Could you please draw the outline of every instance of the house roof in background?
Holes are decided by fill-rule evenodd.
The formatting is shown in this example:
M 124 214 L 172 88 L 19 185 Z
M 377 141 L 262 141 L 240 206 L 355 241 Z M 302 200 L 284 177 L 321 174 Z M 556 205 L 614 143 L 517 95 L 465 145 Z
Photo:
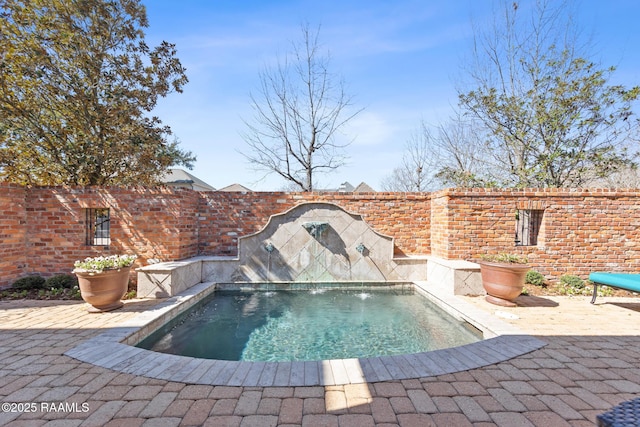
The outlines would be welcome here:
M 171 168 L 161 178 L 161 182 L 166 185 L 189 188 L 198 191 L 216 191 L 214 187 L 208 184 L 185 170 L 177 168 Z M 377 192 L 370 186 L 364 182 L 355 187 L 346 180 L 338 188 L 330 189 L 320 189 L 314 191 L 323 192 L 343 192 L 348 193 L 352 192 L 356 193 L 361 192 Z M 253 192 L 253 190 L 239 183 L 233 183 L 217 190 L 225 192 Z
M 240 184 L 236 183 L 235 183 L 219 189 L 218 191 L 233 192 L 251 192 L 254 191 Z
M 348 181 L 344 181 L 346 182 L 341 183 L 337 190 L 334 191 L 343 192 L 353 192 L 354 188 L 354 186 L 350 183 Z
M 168 185 L 189 187 L 195 190 L 206 191 L 214 191 L 217 189 L 186 171 L 182 169 L 177 169 L 171 168 L 161 178 L 161 182 Z
M 361 182 L 357 187 L 353 189 L 353 192 L 357 193 L 364 192 L 377 192 L 373 188 L 366 183 L 365 182 Z
M 337 189 L 319 189 L 313 191 L 324 192 L 341 192 L 345 193 L 358 192 L 376 192 L 374 189 L 364 182 L 362 182 L 356 187 L 347 181 L 343 182 Z

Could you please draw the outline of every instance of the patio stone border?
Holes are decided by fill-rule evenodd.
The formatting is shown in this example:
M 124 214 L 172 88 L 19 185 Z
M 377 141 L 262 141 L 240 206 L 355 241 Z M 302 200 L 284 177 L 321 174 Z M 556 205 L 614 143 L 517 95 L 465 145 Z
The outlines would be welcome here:
M 178 295 L 162 302 L 145 312 L 78 345 L 65 353 L 69 357 L 115 371 L 165 380 L 194 384 L 236 386 L 320 386 L 341 385 L 428 377 L 464 371 L 502 362 L 538 349 L 546 345 L 543 341 L 528 335 L 450 294 L 451 290 L 434 283 L 415 282 L 416 289 L 455 317 L 466 321 L 482 331 L 486 339 L 478 342 L 457 347 L 421 353 L 367 358 L 296 362 L 248 362 L 204 359 L 160 353 L 132 346 L 161 326 L 214 291 L 216 282 L 199 283 Z

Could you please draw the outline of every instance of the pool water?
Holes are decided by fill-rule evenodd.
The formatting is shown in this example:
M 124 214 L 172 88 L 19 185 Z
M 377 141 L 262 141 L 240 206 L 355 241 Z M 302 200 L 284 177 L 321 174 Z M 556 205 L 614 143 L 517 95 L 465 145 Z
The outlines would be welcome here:
M 482 339 L 482 334 L 469 328 L 411 289 L 385 288 L 377 287 L 357 290 L 319 289 L 308 291 L 218 291 L 138 344 L 142 348 L 167 353 L 202 358 L 242 361 L 306 361 L 332 359 L 359 358 L 422 352 L 468 344 Z

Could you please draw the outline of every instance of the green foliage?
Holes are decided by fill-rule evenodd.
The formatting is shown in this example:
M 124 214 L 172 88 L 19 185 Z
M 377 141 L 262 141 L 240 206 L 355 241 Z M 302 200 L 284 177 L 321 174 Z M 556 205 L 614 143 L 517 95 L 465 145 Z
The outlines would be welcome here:
M 45 279 L 40 276 L 32 275 L 34 276 L 28 276 L 21 278 L 17 280 L 12 284 L 12 288 L 15 289 L 22 290 L 41 289 L 45 283 Z
M 63 294 L 64 294 L 65 289 L 63 288 L 51 288 L 49 292 L 52 297 L 57 297 Z
M 534 270 L 531 270 L 526 273 L 525 283 L 530 284 L 537 286 L 544 286 L 545 284 L 545 276 L 540 273 Z
M 131 266 L 137 257 L 136 255 L 113 255 L 105 257 L 104 256 L 94 257 L 90 257 L 86 258 L 82 261 L 75 261 L 74 266 L 76 270 L 86 272 L 94 272 L 98 273 L 104 270 L 118 269 Z
M 562 275 L 559 280 L 562 285 L 569 286 L 576 289 L 584 289 L 585 285 L 585 281 L 579 277 L 574 275 Z
M 585 281 L 579 277 L 574 275 L 564 275 L 560 277 L 558 287 L 558 293 L 562 295 L 568 295 L 572 296 L 577 295 L 587 296 L 592 294 L 593 290 L 591 286 L 587 286 Z
M 0 178 L 23 184 L 47 185 L 56 184 L 104 185 L 155 184 L 168 167 L 178 164 L 190 165 L 194 159 L 192 153 L 180 151 L 176 141 L 168 141 L 172 131 L 150 113 L 159 99 L 174 91 L 180 92 L 187 81 L 185 70 L 176 56 L 175 45 L 164 42 L 151 50 L 144 41 L 143 28 L 148 26 L 145 8 L 138 0 L 106 0 L 86 1 L 66 0 L 27 2 L 20 0 L 3 0 L 0 15 Z
M 614 295 L 614 289 L 610 287 L 606 286 L 600 286 L 598 289 L 598 296 L 610 296 Z
M 516 254 L 502 253 L 498 254 L 486 255 L 481 255 L 481 259 L 485 261 L 492 262 L 506 263 L 517 264 L 525 264 L 529 261 L 527 258 Z
M 636 149 L 628 143 L 637 135 L 639 123 L 631 108 L 640 95 L 640 87 L 627 88 L 608 83 L 615 68 L 600 69 L 597 65 L 580 55 L 571 32 L 571 23 L 557 22 L 568 13 L 552 2 L 536 2 L 532 16 L 519 16 L 525 10 L 505 1 L 501 18 L 506 22 L 497 22 L 493 29 L 478 35 L 475 54 L 476 68 L 471 72 L 472 90 L 459 92 L 460 107 L 482 127 L 486 143 L 486 155 L 482 160 L 493 166 L 487 170 L 488 175 L 499 180 L 502 187 L 577 187 L 588 183 L 590 179 L 607 176 L 616 171 L 634 165 L 634 156 L 628 152 Z
M 0 299 L 39 299 L 48 300 L 52 299 L 75 300 L 79 300 L 82 298 L 78 286 L 74 286 L 72 289 L 60 288 L 38 289 L 32 289 L 14 290 L 12 289 L 0 291 Z
M 66 274 L 62 274 L 60 275 L 53 276 L 45 280 L 44 287 L 46 289 L 71 289 L 79 284 L 75 276 Z

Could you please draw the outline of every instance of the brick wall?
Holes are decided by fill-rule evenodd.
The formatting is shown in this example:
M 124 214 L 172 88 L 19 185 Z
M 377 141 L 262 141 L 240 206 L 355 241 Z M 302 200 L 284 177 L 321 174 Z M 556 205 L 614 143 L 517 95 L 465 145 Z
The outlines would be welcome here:
M 430 254 L 447 259 L 473 259 L 486 252 L 508 252 L 526 255 L 535 269 L 550 277 L 576 273 L 584 278 L 592 270 L 638 271 L 640 266 L 640 192 L 619 190 L 445 190 L 434 193 L 302 193 L 260 192 L 254 193 L 198 192 L 172 188 L 22 187 L 0 182 L 0 288 L 25 275 L 38 273 L 44 276 L 70 272 L 76 259 L 103 254 L 136 253 L 139 257 L 138 265 L 145 265 L 149 259 L 174 260 L 199 255 L 236 255 L 238 237 L 259 231 L 267 222 L 269 217 L 304 202 L 331 202 L 352 213 L 359 214 L 377 231 L 393 237 L 397 254 Z M 112 244 L 108 247 L 87 246 L 85 240 L 85 209 L 110 207 Z M 537 247 L 515 247 L 515 209 L 544 209 L 544 216 Z
M 507 252 L 525 255 L 535 269 L 547 276 L 557 277 L 563 274 L 574 274 L 586 278 L 590 272 L 597 270 L 610 270 L 630 272 L 640 272 L 640 191 L 593 189 L 570 190 L 548 189 L 500 190 L 474 189 L 470 190 L 444 190 L 433 195 L 432 210 L 432 255 L 450 259 L 474 259 L 485 253 Z M 517 209 L 529 209 L 544 210 L 543 219 L 537 246 L 515 246 L 515 214 Z M 446 223 L 446 229 L 438 229 L 435 222 Z
M 44 276 L 71 272 L 74 261 L 89 256 L 134 253 L 139 256 L 138 265 L 145 265 L 148 259 L 179 259 L 197 255 L 198 247 L 197 220 L 199 199 L 198 194 L 188 190 L 135 188 L 61 187 L 42 187 L 22 188 L 0 183 L 0 210 L 3 214 L 0 223 L 0 252 L 3 256 L 0 262 L 0 286 L 6 286 L 19 277 L 30 274 L 40 274 Z M 110 208 L 111 246 L 87 246 L 86 241 L 86 212 L 87 208 Z
M 27 229 L 26 222 L 27 218 L 26 207 L 26 189 L 20 186 L 0 183 L 0 286 L 9 284 L 11 280 L 22 276 L 28 271 L 27 264 L 27 250 L 26 246 L 27 238 Z
M 450 242 L 450 237 L 448 232 L 449 224 L 449 208 L 450 198 L 447 192 L 441 192 L 433 194 L 431 205 L 431 240 L 430 253 L 435 256 L 447 259 L 449 259 L 450 248 L 452 249 L 453 242 Z
M 28 254 L 44 267 L 54 269 L 63 261 L 73 265 L 73 260 L 86 256 L 107 255 L 126 252 L 138 254 L 143 262 L 150 258 L 168 259 L 183 258 L 197 254 L 197 233 L 194 219 L 197 211 L 197 196 L 190 191 L 136 188 L 125 189 L 113 188 L 56 188 L 35 188 L 28 191 L 29 201 L 27 208 L 29 233 Z M 112 244 L 108 247 L 85 245 L 86 208 L 110 208 Z M 192 221 L 190 226 L 187 219 Z

